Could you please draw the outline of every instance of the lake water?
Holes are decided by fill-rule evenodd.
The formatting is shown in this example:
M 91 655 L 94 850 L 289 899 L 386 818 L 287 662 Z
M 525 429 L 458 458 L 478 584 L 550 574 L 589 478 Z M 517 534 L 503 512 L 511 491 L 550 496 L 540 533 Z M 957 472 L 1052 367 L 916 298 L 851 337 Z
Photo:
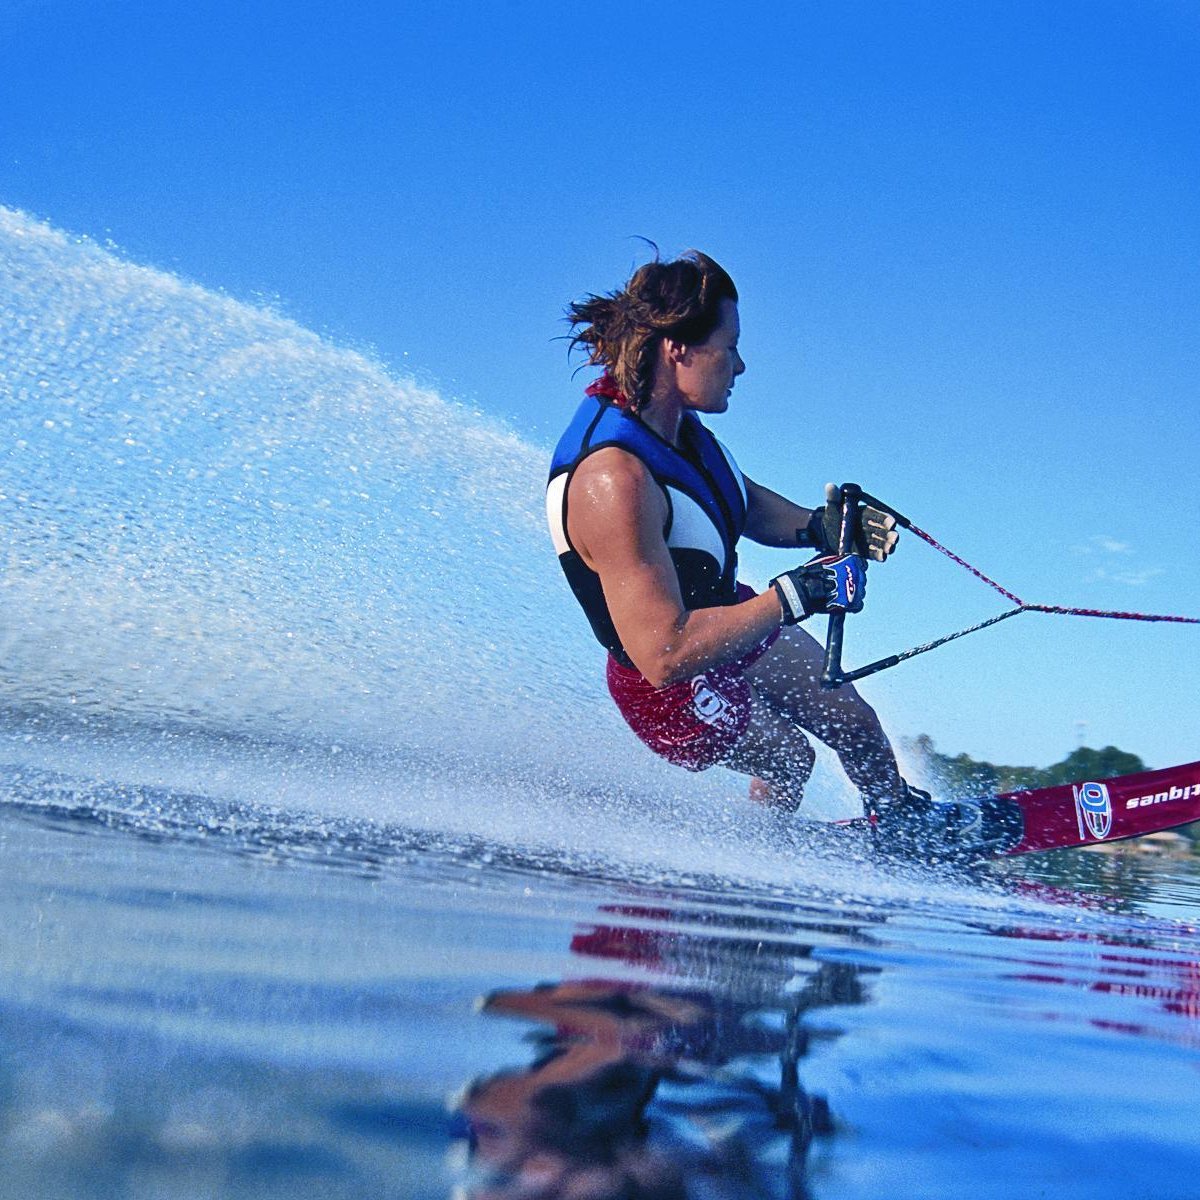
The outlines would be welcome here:
M 945 1197 L 961 1196 L 1196 1197 L 1200 1153 L 1200 935 L 1191 921 L 1200 893 L 1194 861 L 1096 858 L 963 880 L 761 848 L 760 868 L 749 875 L 519 851 L 478 838 L 449 838 L 375 823 L 256 811 L 242 804 L 27 769 L 6 771 L 0 821 L 0 1010 L 0 1195 L 52 1197 L 449 1197 L 456 1185 L 482 1196 Z
M 1200 873 L 1194 860 L 1075 853 L 957 875 L 891 866 L 845 848 L 825 854 L 750 805 L 733 776 L 674 773 L 633 743 L 602 694 L 595 654 L 549 559 L 538 506 L 544 456 L 511 433 L 295 326 L 0 210 L 0 420 L 5 438 L 0 497 L 9 542 L 0 601 L 0 1197 L 72 1198 L 479 1197 L 1025 1197 L 1193 1200 L 1200 1195 Z M 807 805 L 817 817 L 846 812 L 846 786 L 823 758 Z

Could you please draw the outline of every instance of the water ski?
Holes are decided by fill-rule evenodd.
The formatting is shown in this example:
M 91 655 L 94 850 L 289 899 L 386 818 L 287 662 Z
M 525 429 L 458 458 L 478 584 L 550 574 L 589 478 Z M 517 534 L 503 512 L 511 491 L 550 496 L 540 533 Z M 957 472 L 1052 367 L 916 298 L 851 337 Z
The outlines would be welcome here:
M 1200 820 L 1200 761 L 1183 765 L 1100 780 L 1084 781 L 966 801 L 929 801 L 899 814 L 881 816 L 872 833 L 880 851 L 908 858 L 936 860 L 973 860 L 1103 844 L 1159 832 Z M 871 831 L 871 824 L 865 817 L 837 823 L 841 828 Z

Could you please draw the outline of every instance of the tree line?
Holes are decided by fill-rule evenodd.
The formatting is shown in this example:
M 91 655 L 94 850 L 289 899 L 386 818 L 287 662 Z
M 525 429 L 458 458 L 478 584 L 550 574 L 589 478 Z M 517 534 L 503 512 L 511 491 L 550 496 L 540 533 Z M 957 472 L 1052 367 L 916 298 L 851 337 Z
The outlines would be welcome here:
M 1062 761 L 1045 768 L 1000 765 L 976 759 L 965 753 L 954 756 L 940 754 L 927 734 L 906 741 L 906 748 L 922 757 L 948 793 L 968 799 L 1019 790 L 1032 789 L 1091 779 L 1102 779 L 1145 771 L 1147 766 L 1139 756 L 1108 745 L 1101 750 L 1081 746 L 1068 754 Z
M 1111 745 L 1100 749 L 1080 747 L 1072 751 L 1061 761 L 1045 768 L 1001 765 L 973 758 L 966 753 L 950 756 L 938 752 L 931 738 L 923 734 L 902 743 L 910 753 L 921 757 L 936 780 L 941 795 L 965 798 L 975 798 L 1086 780 L 1097 780 L 1135 773 L 1148 769 L 1140 757 Z M 1179 829 L 1200 846 L 1200 821 Z

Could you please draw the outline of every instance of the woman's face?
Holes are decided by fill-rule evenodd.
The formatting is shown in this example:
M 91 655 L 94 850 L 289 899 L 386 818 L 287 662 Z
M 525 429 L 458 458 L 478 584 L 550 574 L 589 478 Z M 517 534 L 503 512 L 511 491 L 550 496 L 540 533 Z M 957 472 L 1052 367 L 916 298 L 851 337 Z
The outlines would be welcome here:
M 745 371 L 745 364 L 738 351 L 740 325 L 737 302 L 724 298 L 720 303 L 720 321 L 705 343 L 683 347 L 675 362 L 676 367 L 675 382 L 685 399 L 685 407 L 704 413 L 720 413 L 726 411 L 734 380 Z

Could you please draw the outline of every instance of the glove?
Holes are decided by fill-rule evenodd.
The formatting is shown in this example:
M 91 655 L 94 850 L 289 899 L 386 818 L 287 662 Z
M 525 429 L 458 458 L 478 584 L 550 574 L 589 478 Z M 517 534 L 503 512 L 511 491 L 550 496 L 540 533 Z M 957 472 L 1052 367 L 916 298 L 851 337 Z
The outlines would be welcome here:
M 894 552 L 899 536 L 895 528 L 896 522 L 893 516 L 865 502 L 859 512 L 859 528 L 855 531 L 852 547 L 854 553 L 870 560 L 882 562 Z M 801 538 L 802 544 L 811 545 L 826 554 L 838 554 L 842 515 L 839 490 L 835 484 L 829 482 L 825 488 L 826 498 L 824 506 L 815 510 Z
M 785 624 L 793 624 L 815 613 L 855 613 L 861 611 L 865 599 L 866 564 L 859 555 L 849 555 L 838 558 L 822 557 L 774 578 L 771 582 L 779 597 L 783 611 Z

